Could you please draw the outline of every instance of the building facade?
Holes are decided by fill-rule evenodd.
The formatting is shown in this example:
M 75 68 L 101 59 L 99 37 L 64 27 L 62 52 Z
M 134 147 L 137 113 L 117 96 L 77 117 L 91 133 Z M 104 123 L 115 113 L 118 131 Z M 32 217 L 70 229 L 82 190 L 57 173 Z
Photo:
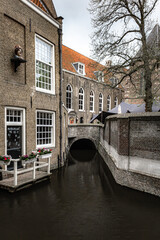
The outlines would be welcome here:
M 116 78 L 111 77 L 109 80 L 108 77 L 106 67 L 83 55 L 65 46 L 62 46 L 63 77 L 62 83 L 63 87 L 63 101 L 68 110 L 68 124 L 79 123 L 89 123 L 93 116 L 103 111 L 108 111 L 116 106 L 122 101 L 123 89 L 118 86 L 114 88 L 110 85 L 116 84 Z
M 65 148 L 66 140 L 62 139 L 62 134 L 64 130 L 62 127 L 65 126 L 65 115 L 68 112 L 63 108 L 61 108 L 60 89 L 61 76 L 60 72 L 61 62 L 60 48 L 61 44 L 61 40 L 62 18 L 58 18 L 55 9 L 51 0 L 37 0 L 13 0 L 11 1 L 1 0 L 0 17 L 1 24 L 0 29 L 0 45 L 1 49 L 0 62 L 0 117 L 0 155 L 9 154 L 14 158 L 19 158 L 20 155 L 27 154 L 38 148 L 49 148 L 53 149 L 51 164 L 52 167 L 58 165 L 58 158 L 62 163 L 62 158 Z

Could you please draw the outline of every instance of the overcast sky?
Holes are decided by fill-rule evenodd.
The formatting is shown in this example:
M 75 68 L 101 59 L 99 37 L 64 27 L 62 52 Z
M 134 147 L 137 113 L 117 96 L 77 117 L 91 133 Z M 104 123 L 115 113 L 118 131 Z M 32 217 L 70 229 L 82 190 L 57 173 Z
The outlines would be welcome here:
M 53 0 L 54 5 L 58 16 L 62 16 L 64 18 L 63 23 L 63 44 L 84 55 L 92 58 L 91 48 L 91 41 L 90 37 L 93 30 L 91 27 L 91 17 L 89 12 L 87 9 L 89 6 L 89 0 Z M 160 6 L 160 0 L 154 13 L 154 20 L 159 22 L 160 25 L 160 16 L 159 12 Z M 150 27 L 154 27 L 154 25 Z
M 63 44 L 82 54 L 86 56 L 91 57 L 90 48 L 91 50 L 91 41 L 89 36 L 91 33 L 91 22 L 90 15 L 87 9 L 88 7 L 89 0 L 79 0 L 81 1 L 73 0 L 53 0 L 54 5 L 58 16 L 62 16 L 64 18 L 63 23 Z

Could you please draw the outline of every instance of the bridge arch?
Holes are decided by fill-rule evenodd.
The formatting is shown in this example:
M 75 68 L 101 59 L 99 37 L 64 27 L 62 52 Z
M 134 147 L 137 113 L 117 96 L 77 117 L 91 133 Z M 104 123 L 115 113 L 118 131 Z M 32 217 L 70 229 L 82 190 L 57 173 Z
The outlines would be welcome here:
M 81 148 L 85 149 L 86 148 L 98 150 L 97 149 L 96 143 L 97 144 L 95 140 L 95 139 L 90 138 L 86 138 L 82 137 L 84 138 L 77 138 L 69 139 L 69 147 L 70 149 L 75 148 L 81 149 Z
M 85 139 L 92 142 L 97 150 L 99 145 L 100 139 L 100 132 L 103 126 L 99 124 L 73 124 L 68 126 L 68 136 L 69 150 L 75 142 L 79 140 Z

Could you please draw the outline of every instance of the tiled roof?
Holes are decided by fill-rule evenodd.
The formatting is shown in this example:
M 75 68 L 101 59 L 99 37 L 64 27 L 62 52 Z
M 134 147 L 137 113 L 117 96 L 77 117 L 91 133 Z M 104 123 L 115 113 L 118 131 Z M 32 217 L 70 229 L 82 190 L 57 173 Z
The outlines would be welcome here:
M 40 1 L 41 0 L 29 0 L 32 2 L 42 9 L 43 11 L 47 12 L 47 11 L 44 7 Z
M 74 73 L 78 73 L 77 72 L 73 66 L 73 63 L 79 62 L 85 65 L 85 77 L 86 77 L 97 80 L 97 79 L 94 73 L 96 71 L 102 71 L 107 68 L 106 67 L 91 59 L 69 48 L 63 45 L 62 48 L 62 61 L 63 69 L 67 70 Z

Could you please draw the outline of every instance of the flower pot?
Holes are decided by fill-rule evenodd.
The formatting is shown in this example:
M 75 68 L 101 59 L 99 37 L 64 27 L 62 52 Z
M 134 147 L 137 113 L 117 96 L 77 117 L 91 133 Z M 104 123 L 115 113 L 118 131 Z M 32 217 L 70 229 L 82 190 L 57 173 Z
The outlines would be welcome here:
M 34 162 L 38 159 L 36 158 L 32 158 L 34 159 L 22 160 L 21 160 L 23 165 L 26 164 Z
M 11 163 L 9 162 L 11 161 L 7 162 L 0 160 L 0 165 L 9 165 Z
M 52 155 L 52 153 L 48 153 L 48 154 L 39 155 L 38 158 L 42 158 L 40 159 L 46 158 L 50 158 Z

